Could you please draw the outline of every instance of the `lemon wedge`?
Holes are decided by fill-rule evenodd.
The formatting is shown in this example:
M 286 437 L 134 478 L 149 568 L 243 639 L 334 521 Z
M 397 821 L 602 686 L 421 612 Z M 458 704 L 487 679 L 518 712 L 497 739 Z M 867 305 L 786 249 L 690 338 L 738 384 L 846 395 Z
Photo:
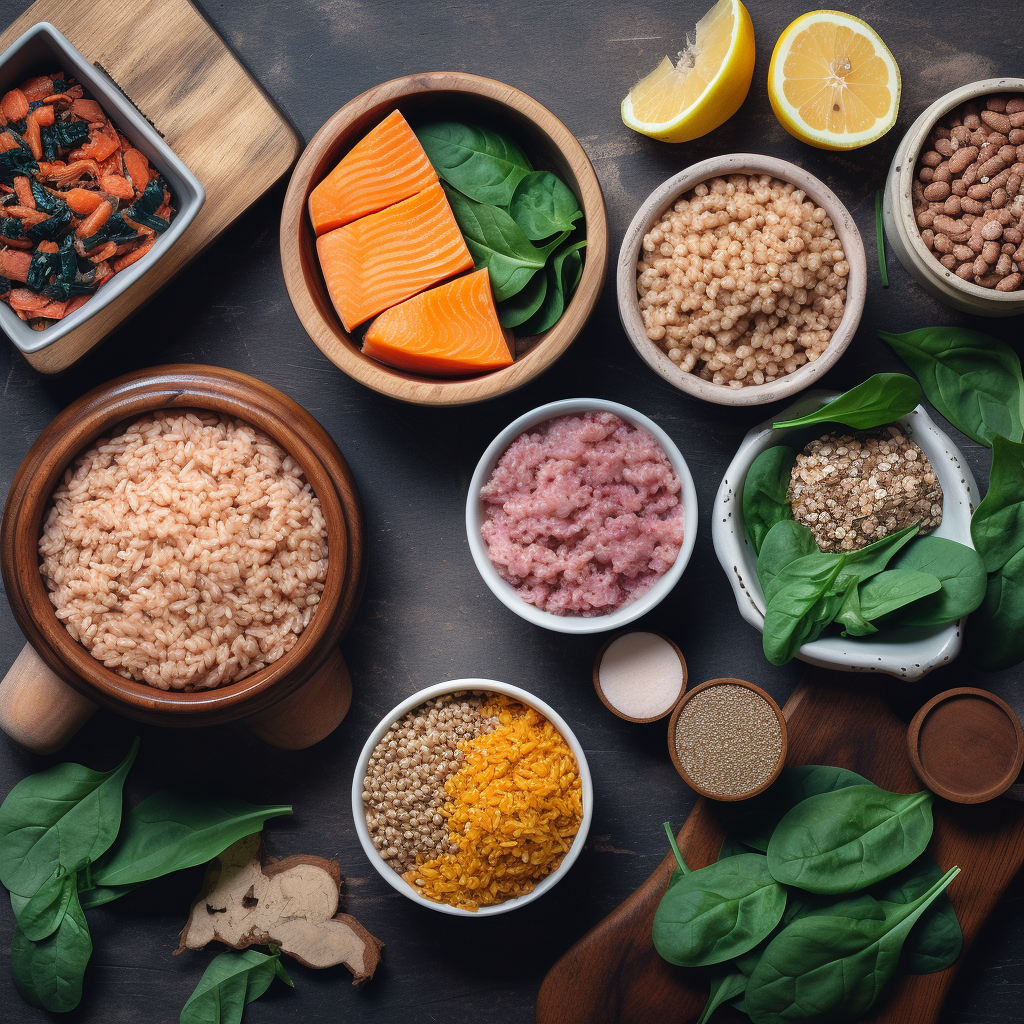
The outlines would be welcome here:
M 775 46 L 769 70 L 768 93 L 773 110 L 783 127 L 795 138 L 822 149 L 843 150 L 856 148 L 877 140 L 891 128 L 897 117 L 901 87 L 900 73 L 891 53 L 877 33 L 861 19 L 838 11 L 816 11 L 798 17 L 783 32 Z
M 666 142 L 685 142 L 704 135 L 721 125 L 738 110 L 749 90 L 755 61 L 754 32 L 748 12 L 739 0 L 720 0 L 697 22 L 695 36 L 675 63 L 668 57 L 650 74 L 633 87 L 621 104 L 621 114 L 624 124 L 640 133 Z

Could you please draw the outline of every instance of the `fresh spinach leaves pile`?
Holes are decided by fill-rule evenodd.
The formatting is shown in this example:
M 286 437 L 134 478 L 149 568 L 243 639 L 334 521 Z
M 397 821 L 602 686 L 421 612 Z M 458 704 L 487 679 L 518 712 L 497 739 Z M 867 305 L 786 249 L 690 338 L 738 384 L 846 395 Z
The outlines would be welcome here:
M 665 960 L 686 967 L 711 967 L 710 997 L 697 1024 L 705 1024 L 718 1006 L 727 1002 L 747 1013 L 755 1024 L 853 1021 L 867 1013 L 895 972 L 930 974 L 950 966 L 961 953 L 962 932 L 945 889 L 960 870 L 956 866 L 945 873 L 923 852 L 932 834 L 931 793 L 908 794 L 889 793 L 853 772 L 830 766 L 805 766 L 787 769 L 766 793 L 724 811 L 729 832 L 716 863 L 693 872 L 686 866 L 667 823 L 666 828 L 678 865 L 655 915 L 651 938 Z
M 757 556 L 757 572 L 766 603 L 763 650 L 771 664 L 783 665 L 795 656 L 803 644 L 814 641 L 833 623 L 845 637 L 862 637 L 905 626 L 936 627 L 951 623 L 979 607 L 986 596 L 986 565 L 983 554 L 955 541 L 933 537 L 916 538 L 916 524 L 849 553 L 821 553 L 809 528 L 794 521 L 787 493 L 797 452 L 786 445 L 767 449 L 754 461 L 745 478 L 741 500 L 745 530 Z M 921 390 L 913 379 L 901 374 L 878 374 L 806 416 L 774 424 L 787 429 L 835 422 L 858 429 L 873 429 L 909 413 L 920 401 Z
M 494 130 L 445 120 L 420 126 L 415 133 L 445 187 L 446 194 L 477 269 L 487 267 L 501 324 L 521 335 L 536 335 L 550 329 L 561 316 L 582 276 L 582 250 L 586 245 L 581 219 L 583 214 L 573 193 L 557 176 L 547 171 L 536 171 L 517 143 Z
M 11 967 L 16 989 L 28 1003 L 57 1013 L 76 1008 L 81 998 L 83 976 L 93 948 L 84 910 L 110 901 L 155 878 L 208 861 L 241 838 L 261 830 L 266 819 L 292 812 L 286 805 L 260 807 L 206 790 L 166 789 L 153 794 L 122 817 L 122 785 L 139 749 L 138 737 L 120 766 L 103 773 L 72 763 L 63 763 L 27 778 L 14 787 L 0 807 L 0 881 L 9 890 L 17 925 L 12 942 Z
M 268 945 L 269 955 L 250 949 L 243 952 L 224 952 L 213 959 L 179 1016 L 179 1024 L 237 1024 L 241 1021 L 245 1006 L 263 995 L 276 977 L 292 988 L 294 984 L 281 962 L 281 951 L 275 945 Z
M 984 333 L 952 327 L 933 327 L 898 335 L 879 331 L 879 336 L 916 372 L 928 400 L 952 425 L 993 452 L 988 492 L 971 519 L 972 542 L 984 561 L 988 579 L 983 602 L 971 618 L 965 637 L 966 655 L 984 670 L 1006 669 L 1024 660 L 1024 444 L 1024 383 L 1020 359 L 1010 346 Z

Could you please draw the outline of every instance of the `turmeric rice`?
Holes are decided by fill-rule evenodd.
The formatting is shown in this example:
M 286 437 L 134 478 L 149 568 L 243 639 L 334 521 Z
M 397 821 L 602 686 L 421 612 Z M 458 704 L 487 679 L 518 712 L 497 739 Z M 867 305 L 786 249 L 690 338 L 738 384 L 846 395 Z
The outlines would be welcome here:
M 538 711 L 501 694 L 491 694 L 480 716 L 498 719 L 494 730 L 459 744 L 464 754 L 463 764 L 444 784 L 448 798 L 441 810 L 449 826 L 449 849 L 405 872 L 403 878 L 427 899 L 472 911 L 527 894 L 562 862 L 579 829 L 583 817 L 582 788 L 577 761 L 561 734 Z

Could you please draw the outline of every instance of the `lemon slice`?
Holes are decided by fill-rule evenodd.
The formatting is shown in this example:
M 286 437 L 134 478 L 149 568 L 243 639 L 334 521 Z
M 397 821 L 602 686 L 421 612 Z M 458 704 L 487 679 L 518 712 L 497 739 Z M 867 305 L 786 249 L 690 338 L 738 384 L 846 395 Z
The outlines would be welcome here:
M 688 46 L 675 63 L 668 57 L 651 73 L 630 90 L 620 107 L 623 123 L 640 133 L 667 142 L 685 142 L 706 134 L 721 125 L 738 110 L 749 90 L 754 67 L 755 49 L 753 28 L 747 11 L 739 0 L 720 0 L 697 22 L 694 40 L 687 39 Z
M 797 18 L 783 32 L 775 46 L 769 70 L 768 92 L 771 105 L 780 123 L 793 136 L 816 147 L 831 150 L 853 149 L 877 140 L 891 128 L 897 117 L 901 86 L 899 70 L 891 53 L 877 33 L 861 19 L 838 11 L 815 11 Z

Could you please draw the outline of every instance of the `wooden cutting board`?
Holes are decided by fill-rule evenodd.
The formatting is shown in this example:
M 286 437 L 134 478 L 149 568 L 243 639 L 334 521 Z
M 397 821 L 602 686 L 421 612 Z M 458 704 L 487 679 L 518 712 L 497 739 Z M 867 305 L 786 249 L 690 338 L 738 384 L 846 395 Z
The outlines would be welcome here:
M 697 1019 L 707 999 L 707 974 L 670 965 L 658 956 L 651 942 L 651 923 L 675 863 L 670 852 L 658 868 L 632 896 L 580 940 L 551 968 L 540 990 L 536 1010 L 536 1024 L 658 1024 L 670 1020 L 682 1024 Z M 1024 860 L 1024 805 L 1001 797 L 989 803 L 969 806 L 935 800 L 934 833 L 928 851 L 943 869 L 959 864 L 963 871 L 947 889 L 964 932 L 964 952 L 953 967 L 933 975 L 897 977 L 868 1020 L 881 1024 L 931 1024 L 937 1020 L 943 1001 L 966 952 Z M 900 684 L 886 677 L 834 673 L 812 669 L 784 707 L 789 737 L 787 764 L 832 764 L 854 770 L 887 790 L 909 792 L 923 788 L 910 767 L 906 744 L 907 727 L 890 710 L 883 697 L 884 689 Z M 679 846 L 688 864 L 695 869 L 715 861 L 725 833 L 710 802 L 700 799 L 678 835 Z M 730 1007 L 719 1007 L 712 1022 L 750 1021 Z
M 85 57 L 107 73 L 199 179 L 206 192 L 206 203 L 182 237 L 138 282 L 78 328 L 27 359 L 39 372 L 54 373 L 65 370 L 140 308 L 289 170 L 300 150 L 302 140 L 201 14 L 186 0 L 38 0 L 0 36 L 0 51 L 42 20 L 55 25 Z

